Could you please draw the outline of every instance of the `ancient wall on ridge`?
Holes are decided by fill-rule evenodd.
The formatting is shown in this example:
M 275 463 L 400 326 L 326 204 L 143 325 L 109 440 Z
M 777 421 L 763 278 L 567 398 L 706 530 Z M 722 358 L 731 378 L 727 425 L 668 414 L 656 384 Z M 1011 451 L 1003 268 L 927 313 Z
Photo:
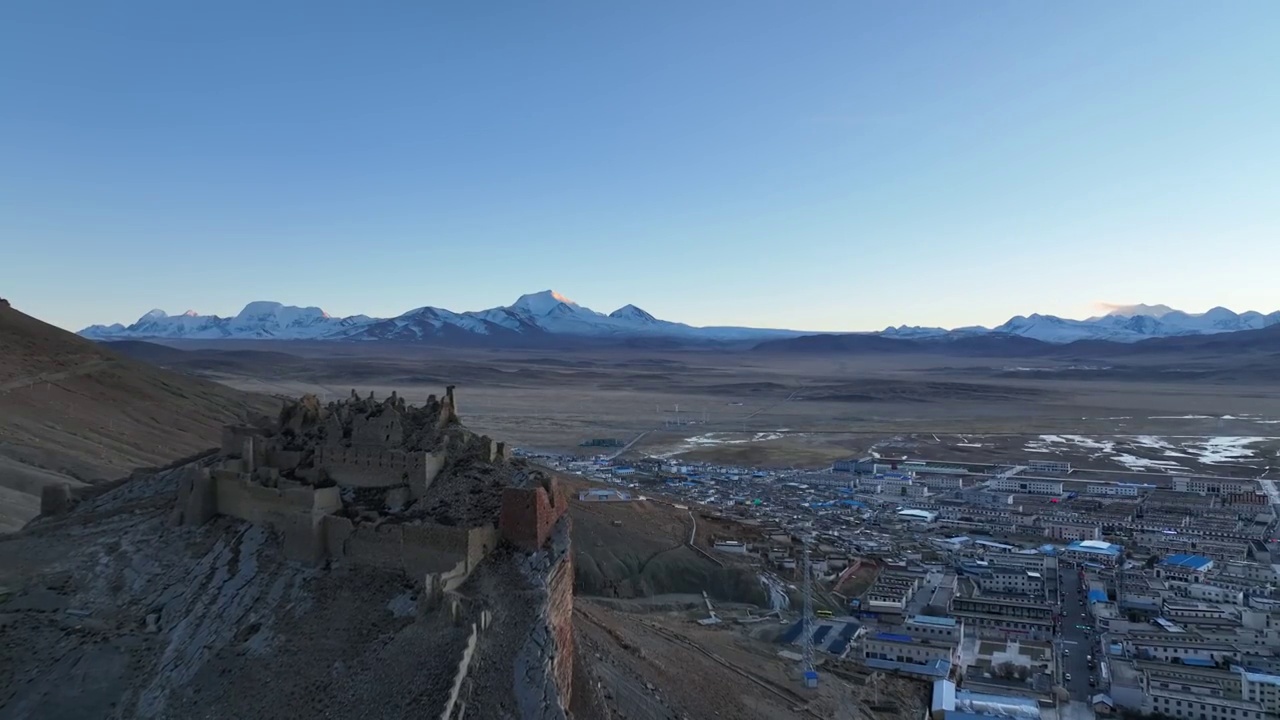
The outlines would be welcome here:
M 281 479 L 278 487 L 264 487 L 232 471 L 214 470 L 212 474 L 217 512 L 258 524 L 270 524 L 278 517 L 295 513 L 313 513 L 326 514 L 335 512 L 342 508 L 338 487 L 316 488 Z
M 568 508 L 567 496 L 555 478 L 551 478 L 546 487 L 538 485 L 505 488 L 503 492 L 499 526 L 505 539 L 526 551 L 536 551 L 545 545 L 555 524 Z
M 547 616 L 555 646 L 555 654 L 552 665 L 562 707 L 569 707 L 573 678 L 575 651 L 573 629 L 573 600 L 574 566 L 571 552 L 565 551 L 553 566 L 549 574 L 548 585 Z
M 516 656 L 514 690 L 521 717 L 542 720 L 560 720 L 566 718 L 572 692 L 572 679 L 574 663 L 574 648 L 572 630 L 573 575 L 569 516 L 563 516 L 555 525 L 546 548 L 530 554 L 520 561 L 521 572 L 536 590 L 539 600 L 534 621 L 529 628 L 529 634 Z
M 498 530 L 494 527 L 458 528 L 433 525 L 406 525 L 354 526 L 348 518 L 328 515 L 322 521 L 320 531 L 325 552 L 328 557 L 368 566 L 402 571 L 415 580 L 424 580 L 428 575 L 445 574 L 451 579 L 464 578 L 497 546 Z

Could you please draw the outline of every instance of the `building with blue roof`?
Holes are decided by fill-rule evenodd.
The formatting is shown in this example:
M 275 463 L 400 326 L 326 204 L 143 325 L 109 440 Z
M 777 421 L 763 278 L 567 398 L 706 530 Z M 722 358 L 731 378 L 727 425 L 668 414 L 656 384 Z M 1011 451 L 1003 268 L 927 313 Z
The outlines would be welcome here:
M 946 660 L 933 660 L 922 663 L 902 662 L 872 658 L 864 658 L 863 663 L 870 668 L 916 676 L 931 680 L 947 678 L 950 674 L 952 663 Z
M 1119 545 L 1099 540 L 1082 540 L 1073 542 L 1065 547 L 1061 556 L 1070 561 L 1085 563 L 1095 563 L 1106 566 L 1113 566 L 1118 563 L 1123 554 L 1123 548 Z
M 1088 599 L 1089 603 L 1107 602 L 1108 598 L 1106 592 L 1100 589 L 1091 589 L 1088 593 Z
M 1156 565 L 1155 572 L 1157 578 L 1166 579 L 1180 582 L 1197 583 L 1202 582 L 1207 572 L 1213 568 L 1213 560 L 1204 556 L 1189 554 L 1175 554 L 1165 558 Z
M 950 618 L 938 618 L 914 615 L 905 622 L 900 632 L 876 632 L 862 638 L 860 651 L 864 660 L 876 660 L 913 665 L 927 665 L 936 661 L 944 661 L 949 665 L 958 659 L 960 645 L 963 640 L 963 625 Z

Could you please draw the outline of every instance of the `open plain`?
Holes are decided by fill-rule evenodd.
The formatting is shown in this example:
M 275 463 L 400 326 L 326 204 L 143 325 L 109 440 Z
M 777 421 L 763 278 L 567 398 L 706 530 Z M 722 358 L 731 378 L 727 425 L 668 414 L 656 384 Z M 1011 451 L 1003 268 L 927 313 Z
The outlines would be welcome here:
M 1089 469 L 1160 474 L 1183 471 L 1263 473 L 1280 445 L 1280 395 L 1275 354 L 1182 352 L 1149 356 L 1034 358 L 856 353 L 807 355 L 762 352 L 745 349 L 683 350 L 604 348 L 563 351 L 460 349 L 400 343 L 186 342 L 176 347 L 138 342 L 110 343 L 117 352 L 254 393 L 293 396 L 308 392 L 331 398 L 358 392 L 399 390 L 411 402 L 420 402 L 443 383 L 466 389 L 468 421 L 478 430 L 530 450 L 570 451 L 592 438 L 638 439 L 634 453 L 741 465 L 819 467 L 858 453 L 905 454 L 937 460 L 992 463 L 1018 452 L 1030 457 L 1056 457 Z

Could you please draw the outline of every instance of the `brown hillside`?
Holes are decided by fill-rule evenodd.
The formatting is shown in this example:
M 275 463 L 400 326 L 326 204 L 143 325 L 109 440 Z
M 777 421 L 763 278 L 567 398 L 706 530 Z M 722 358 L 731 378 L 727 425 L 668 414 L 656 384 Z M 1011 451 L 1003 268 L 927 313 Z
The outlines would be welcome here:
M 75 487 L 117 478 L 140 466 L 158 466 L 217 445 L 222 425 L 257 413 L 274 412 L 279 403 L 272 398 L 244 393 L 200 379 L 179 375 L 122 357 L 94 343 L 0 304 L 0 532 L 15 531 L 38 513 L 41 487 L 55 482 L 71 482 Z

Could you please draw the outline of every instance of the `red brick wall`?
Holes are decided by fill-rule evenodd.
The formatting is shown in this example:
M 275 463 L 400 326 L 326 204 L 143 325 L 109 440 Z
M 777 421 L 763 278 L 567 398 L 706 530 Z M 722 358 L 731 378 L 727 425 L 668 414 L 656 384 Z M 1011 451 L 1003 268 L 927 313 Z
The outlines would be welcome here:
M 525 550 L 536 551 L 544 546 L 557 519 L 566 512 L 568 506 L 567 497 L 556 481 L 552 478 L 551 487 L 554 503 L 543 487 L 524 488 L 506 488 L 503 493 L 499 525 L 502 537 Z

